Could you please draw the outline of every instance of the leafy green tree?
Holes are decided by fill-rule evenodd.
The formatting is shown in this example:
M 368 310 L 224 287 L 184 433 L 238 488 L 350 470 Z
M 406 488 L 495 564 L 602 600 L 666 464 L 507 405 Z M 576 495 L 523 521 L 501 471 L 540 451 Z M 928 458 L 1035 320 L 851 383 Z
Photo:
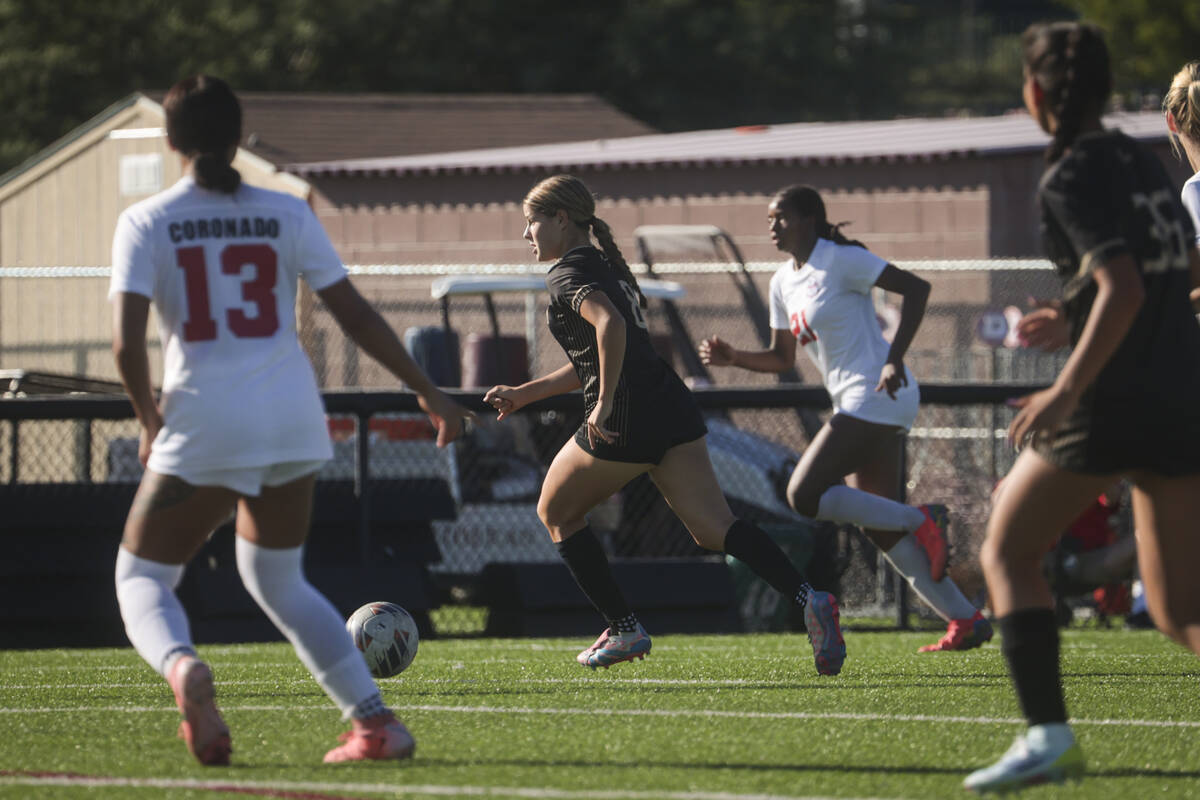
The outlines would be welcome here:
M 1082 18 L 1097 23 L 1106 31 L 1111 52 L 1117 90 L 1128 95 L 1131 104 L 1152 104 L 1167 88 L 1173 75 L 1187 62 L 1200 58 L 1200 4 L 1193 0 L 1063 0 L 1064 4 L 1078 12 Z
M 0 0 L 0 173 L 12 167 L 133 90 L 164 90 L 180 77 L 201 71 L 223 76 L 238 90 L 358 92 L 581 92 L 596 93 L 624 111 L 666 131 L 807 120 L 866 119 L 966 111 L 992 113 L 1018 104 L 1019 67 L 1014 60 L 1015 26 L 1055 7 L 1050 0 L 836 0 L 627 0 L 553 5 L 537 0 L 255 0 Z

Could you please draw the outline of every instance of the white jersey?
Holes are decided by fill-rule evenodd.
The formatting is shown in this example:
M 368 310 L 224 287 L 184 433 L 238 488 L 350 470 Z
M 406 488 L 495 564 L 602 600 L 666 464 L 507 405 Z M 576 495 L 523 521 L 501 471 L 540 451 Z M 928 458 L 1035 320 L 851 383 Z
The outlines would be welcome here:
M 189 175 L 168 189 L 123 211 L 118 221 L 113 244 L 113 266 L 109 297 L 124 291 L 151 297 L 158 314 L 164 359 L 162 407 L 165 424 L 152 445 L 149 468 L 170 475 L 185 467 L 190 470 L 216 470 L 331 458 L 332 450 L 323 408 L 311 365 L 299 344 L 294 311 L 300 275 L 316 291 L 345 278 L 347 272 L 312 211 L 304 202 L 291 196 L 242 184 L 233 195 L 202 189 Z
M 1191 218 L 1196 234 L 1196 243 L 1200 246 L 1200 171 L 1186 181 L 1182 189 L 1181 199 Z
M 775 272 L 770 282 L 770 324 L 773 329 L 790 331 L 819 370 L 835 411 L 882 424 L 911 427 L 916 414 L 919 392 L 915 379 L 905 367 L 908 385 L 898 390 L 894 400 L 885 392 L 875 392 L 890 346 L 883 337 L 870 292 L 888 262 L 862 247 L 838 244 L 820 237 L 806 263 L 798 268 L 792 260 Z

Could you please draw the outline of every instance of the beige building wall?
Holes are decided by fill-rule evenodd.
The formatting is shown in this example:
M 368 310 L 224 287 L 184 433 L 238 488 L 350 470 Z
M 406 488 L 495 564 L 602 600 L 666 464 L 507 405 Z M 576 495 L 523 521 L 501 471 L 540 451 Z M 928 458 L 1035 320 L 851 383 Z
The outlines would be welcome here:
M 107 280 L 102 277 L 55 277 L 55 270 L 110 266 L 111 242 L 118 215 L 127 207 L 173 184 L 182 174 L 181 160 L 167 145 L 161 106 L 142 97 L 91 129 L 85 130 L 0 188 L 0 268 L 25 268 L 21 278 L 0 278 L 0 369 L 30 369 L 111 377 L 113 372 L 107 344 L 111 339 L 110 305 L 107 301 Z M 241 150 L 234 163 L 248 183 L 307 198 L 309 185 L 292 175 L 277 172 L 270 163 Z M 157 165 L 157 180 L 136 187 L 121 184 L 121 163 L 125 157 L 146 157 Z M 157 326 L 152 320 L 150 338 L 157 339 Z
M 633 229 L 650 224 L 712 224 L 729 232 L 751 262 L 779 258 L 768 238 L 765 221 L 766 207 L 774 190 L 793 182 L 810 182 L 822 191 L 831 221 L 850 221 L 844 231 L 889 259 L 985 258 L 993 254 L 992 192 L 979 165 L 967 163 L 946 181 L 928 179 L 892 180 L 893 171 L 845 167 L 840 170 L 760 167 L 633 170 L 575 170 L 599 196 L 598 214 L 614 228 L 619 246 L 634 260 Z M 529 248 L 522 238 L 524 223 L 519 202 L 527 190 L 544 175 L 533 173 L 473 174 L 314 178 L 314 208 L 346 262 L 360 264 L 409 263 L 520 263 L 529 260 Z

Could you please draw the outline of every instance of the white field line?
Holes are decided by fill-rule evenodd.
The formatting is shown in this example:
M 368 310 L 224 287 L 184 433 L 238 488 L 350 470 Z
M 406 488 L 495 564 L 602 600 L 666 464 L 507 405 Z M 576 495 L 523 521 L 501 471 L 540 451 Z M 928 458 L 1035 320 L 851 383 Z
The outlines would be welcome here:
M 403 683 L 407 689 L 418 691 L 425 686 L 477 686 L 481 688 L 522 684 L 553 685 L 567 685 L 584 688 L 597 688 L 615 686 L 685 686 L 699 688 L 755 688 L 762 689 L 789 688 L 794 677 L 743 679 L 613 678 L 605 675 L 584 675 L 576 678 L 441 678 L 397 677 L 375 680 L 387 689 Z M 130 682 L 95 682 L 70 684 L 52 683 L 1 684 L 0 692 L 73 689 L 140 689 L 164 687 L 163 680 Z M 220 687 L 259 686 L 316 686 L 315 682 L 301 671 L 300 664 L 290 664 L 291 671 L 299 673 L 293 677 L 216 680 L 215 685 Z M 1129 674 L 1128 680 L 1141 681 L 1140 676 Z M 1192 680 L 1192 676 L 1182 675 L 1179 680 Z M 997 674 L 997 680 L 1005 676 Z
M 370 783 L 365 784 L 285 781 L 252 781 L 106 777 L 102 776 L 38 775 L 0 776 L 0 785 L 157 788 L 220 791 L 250 791 L 268 797 L 286 792 L 330 792 L 332 797 L 347 800 L 345 792 L 410 796 L 415 795 L 441 796 L 506 797 L 530 798 L 534 800 L 575 800 L 583 798 L 599 798 L 603 800 L 723 800 L 834 800 L 826 797 L 714 792 L 645 791 L 593 789 L 571 790 L 537 787 L 425 785 Z M 841 798 L 841 800 L 873 800 L 869 798 Z
M 541 715 L 554 716 L 593 716 L 728 719 L 884 721 L 898 722 L 988 724 L 1021 724 L 1021 718 L 1011 718 L 844 712 L 766 712 L 705 709 L 623 709 L 601 708 L 547 708 L 410 704 L 392 704 L 392 710 L 436 713 Z M 0 714 L 156 713 L 179 713 L 173 705 L 156 706 L 101 706 L 0 708 Z M 1200 729 L 1200 721 L 1124 719 L 1077 719 L 1070 720 L 1075 725 L 1123 727 Z M 329 704 L 244 705 L 221 705 L 223 711 L 256 712 L 333 711 Z

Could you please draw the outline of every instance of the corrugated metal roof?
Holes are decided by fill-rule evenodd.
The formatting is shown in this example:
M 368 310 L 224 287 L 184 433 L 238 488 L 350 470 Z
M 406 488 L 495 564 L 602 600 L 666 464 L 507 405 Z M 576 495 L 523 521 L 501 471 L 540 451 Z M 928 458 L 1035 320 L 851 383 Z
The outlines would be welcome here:
M 872 160 L 925 160 L 1030 151 L 1044 148 L 1050 139 L 1026 113 L 1016 113 L 997 117 L 914 119 L 876 121 L 800 123 L 636 136 L 542 145 L 459 151 L 388 158 L 373 158 L 286 164 L 283 168 L 304 176 L 365 173 L 391 174 L 507 171 L 660 165 L 830 162 Z M 1162 139 L 1168 135 L 1162 113 L 1151 111 L 1112 114 L 1104 122 L 1140 139 Z
M 656 129 L 620 111 L 594 94 L 363 94 L 238 92 L 243 110 L 243 147 L 274 164 L 406 156 L 447 151 L 557 143 L 605 137 L 627 137 L 654 133 Z M 165 93 L 149 93 L 151 98 L 161 103 Z

